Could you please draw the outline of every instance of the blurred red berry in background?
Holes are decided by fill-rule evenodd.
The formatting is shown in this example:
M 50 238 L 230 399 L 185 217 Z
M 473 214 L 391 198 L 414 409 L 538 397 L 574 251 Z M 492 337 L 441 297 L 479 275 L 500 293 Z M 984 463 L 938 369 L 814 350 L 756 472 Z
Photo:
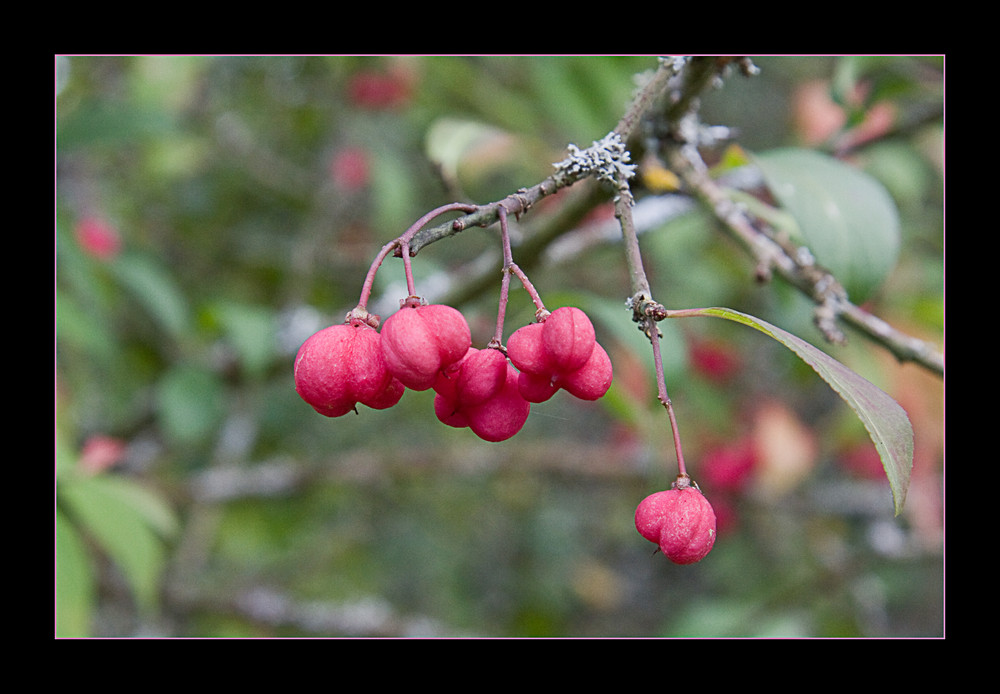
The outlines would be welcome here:
M 409 100 L 411 91 L 408 82 L 400 76 L 393 74 L 367 70 L 352 74 L 347 86 L 348 97 L 355 106 L 361 108 L 381 110 L 395 108 L 403 105 Z
M 878 480 L 887 480 L 880 454 L 871 442 L 866 441 L 859 444 L 854 445 L 835 457 L 842 470 L 852 476 L 865 479 Z
M 735 349 L 725 344 L 704 340 L 694 340 L 689 347 L 689 357 L 691 365 L 695 372 L 707 379 L 716 382 L 723 382 L 733 377 L 741 367 L 741 361 Z
M 121 251 L 121 239 L 117 230 L 104 220 L 94 217 L 86 217 L 79 221 L 74 230 L 76 238 L 85 252 L 89 255 L 100 260 L 109 260 L 113 258 Z
M 710 449 L 703 456 L 699 472 L 699 478 L 706 488 L 716 492 L 738 492 L 743 490 L 749 483 L 757 463 L 757 453 L 752 441 L 747 438 L 735 442 Z
M 120 439 L 105 435 L 93 435 L 84 443 L 79 460 L 80 467 L 90 473 L 97 473 L 110 468 L 119 463 L 125 457 L 126 443 Z
M 356 191 L 367 185 L 370 177 L 370 170 L 368 153 L 363 147 L 349 146 L 335 152 L 330 164 L 330 174 L 333 181 L 338 188 L 349 191 Z
M 721 495 L 713 495 L 712 505 L 716 515 L 717 523 L 717 532 L 719 536 L 725 535 L 736 532 L 739 528 L 741 524 L 740 510 L 738 507 L 736 499 L 730 494 L 723 494 Z

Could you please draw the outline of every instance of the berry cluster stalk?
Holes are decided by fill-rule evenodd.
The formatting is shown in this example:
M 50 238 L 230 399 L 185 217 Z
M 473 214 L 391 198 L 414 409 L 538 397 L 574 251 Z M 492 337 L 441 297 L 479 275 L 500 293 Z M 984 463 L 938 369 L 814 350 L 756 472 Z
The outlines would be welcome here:
M 415 287 L 411 265 L 411 254 L 409 246 L 412 237 L 434 218 L 451 211 L 475 212 L 478 208 L 474 205 L 456 202 L 441 206 L 429 212 L 419 219 L 402 235 L 384 245 L 371 264 L 362 287 L 361 293 L 357 307 L 348 314 L 348 320 L 360 320 L 378 328 L 379 317 L 367 313 L 367 304 L 370 298 L 376 274 L 382 263 L 393 252 L 403 257 L 409 299 L 415 299 Z
M 497 206 L 497 212 L 500 222 L 503 251 L 503 267 L 497 320 L 495 334 L 489 346 L 497 349 L 502 346 L 504 322 L 509 293 L 510 275 L 515 275 L 529 294 L 536 308 L 536 319 L 543 320 L 548 313 L 538 293 L 523 271 L 513 261 L 506 209 L 502 204 Z

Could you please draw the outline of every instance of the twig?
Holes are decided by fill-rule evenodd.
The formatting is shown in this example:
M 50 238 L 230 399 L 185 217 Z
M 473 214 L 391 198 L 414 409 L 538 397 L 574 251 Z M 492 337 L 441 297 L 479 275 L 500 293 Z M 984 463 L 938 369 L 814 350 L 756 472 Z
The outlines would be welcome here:
M 418 232 L 411 240 L 409 246 L 410 254 L 415 255 L 427 245 L 474 227 L 487 227 L 499 220 L 499 206 L 516 217 L 526 212 L 541 199 L 586 178 L 601 178 L 601 171 L 587 168 L 574 168 L 557 164 L 556 172 L 531 188 L 523 188 L 501 200 L 480 207 L 474 212 L 451 222 Z M 680 58 L 662 59 L 658 68 L 639 90 L 616 127 L 608 136 L 617 141 L 627 142 L 643 118 L 670 82 L 679 72 L 686 60 Z
M 757 279 L 768 280 L 775 272 L 816 302 L 816 324 L 833 343 L 846 339 L 838 323 L 850 325 L 891 352 L 898 360 L 913 362 L 940 376 L 944 373 L 943 355 L 932 345 L 902 332 L 850 302 L 843 288 L 833 275 L 813 262 L 810 254 L 783 244 L 773 235 L 766 233 L 767 226 L 736 205 L 711 178 L 694 142 L 684 135 L 694 129 L 699 95 L 718 79 L 720 72 L 735 64 L 747 75 L 755 73 L 755 67 L 748 60 L 736 57 L 701 57 L 692 59 L 674 58 L 661 60 L 659 67 L 639 90 L 612 134 L 622 143 L 644 135 L 658 143 L 667 156 L 668 162 L 693 194 L 721 221 L 725 230 L 741 242 L 757 262 Z M 521 215 L 543 198 L 586 178 L 601 178 L 599 171 L 561 167 L 551 176 L 529 188 L 523 188 L 501 200 L 478 207 L 471 213 L 444 224 L 416 232 L 409 241 L 409 255 L 414 256 L 427 245 L 474 227 L 488 227 L 497 221 L 501 205 L 508 214 Z M 648 132 L 640 133 L 640 127 L 668 89 L 671 99 Z M 649 287 L 636 283 L 640 278 L 632 276 L 634 295 L 652 301 Z M 625 249 L 631 269 L 638 266 L 631 254 L 637 253 L 637 246 Z M 681 80 L 680 86 L 673 90 L 674 78 Z
M 841 343 L 846 339 L 837 322 L 842 320 L 885 348 L 902 362 L 913 362 L 938 375 L 944 375 L 944 356 L 928 343 L 906 334 L 852 303 L 843 288 L 833 275 L 813 262 L 811 254 L 778 241 L 776 236 L 765 232 L 769 227 L 762 221 L 752 217 L 748 211 L 735 204 L 707 174 L 705 166 L 695 148 L 674 147 L 669 149 L 670 164 L 692 193 L 697 196 L 723 225 L 726 231 L 740 242 L 757 261 L 757 278 L 767 281 L 774 271 L 816 303 L 815 322 L 830 342 Z
M 633 309 L 633 317 L 650 340 L 652 346 L 657 385 L 658 399 L 666 409 L 671 429 L 678 466 L 678 480 L 688 480 L 677 420 L 672 402 L 667 392 L 660 345 L 661 334 L 657 324 L 658 316 L 647 310 L 649 307 L 658 305 L 651 301 L 648 278 L 645 273 L 632 214 L 632 195 L 627 181 L 622 181 L 619 187 L 619 194 L 616 199 L 615 212 L 620 222 L 633 295 L 631 301 Z

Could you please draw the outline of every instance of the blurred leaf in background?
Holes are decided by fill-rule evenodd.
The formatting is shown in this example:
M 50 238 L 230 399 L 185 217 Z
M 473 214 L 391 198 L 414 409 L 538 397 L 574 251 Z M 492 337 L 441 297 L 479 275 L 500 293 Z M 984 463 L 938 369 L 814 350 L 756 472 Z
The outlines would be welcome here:
M 673 448 L 651 376 L 651 357 L 624 304 L 629 280 L 606 200 L 583 185 L 561 192 L 514 222 L 515 260 L 523 263 L 547 303 L 584 306 L 616 363 L 613 391 L 599 404 L 558 398 L 534 408 L 524 431 L 494 446 L 437 423 L 428 393 L 408 392 L 393 409 L 328 420 L 297 398 L 292 380 L 293 355 L 311 332 L 344 319 L 379 248 L 432 208 L 456 200 L 489 203 L 549 175 L 570 141 L 584 148 L 614 128 L 642 72 L 656 68 L 654 57 L 60 56 L 56 59 L 57 632 L 61 635 L 266 636 L 939 636 L 943 629 L 940 481 L 943 452 L 943 391 L 939 380 L 895 364 L 859 336 L 829 353 L 887 391 L 905 407 L 918 434 L 906 513 L 895 522 L 887 480 L 862 473 L 871 442 L 840 400 L 770 340 L 719 320 L 664 323 L 667 382 L 693 472 L 720 511 L 720 537 L 709 561 L 677 568 L 652 555 L 631 520 L 637 502 L 665 483 Z M 943 327 L 942 60 L 922 57 L 874 60 L 761 57 L 759 77 L 731 78 L 705 98 L 703 118 L 735 129 L 745 162 L 791 146 L 843 157 L 886 190 L 898 212 L 898 257 L 879 266 L 865 306 L 903 329 L 940 343 Z M 756 285 L 749 261 L 698 207 L 681 204 L 646 227 L 640 241 L 655 293 L 673 308 L 730 305 L 818 344 L 808 300 L 782 284 Z M 489 341 L 496 319 L 500 248 L 494 230 L 469 230 L 425 249 L 413 260 L 418 285 L 432 302 L 479 283 L 461 302 L 477 343 Z M 390 258 L 379 273 L 374 301 L 391 312 L 405 290 L 401 265 Z M 121 442 L 115 463 L 96 472 L 80 469 L 87 443 L 97 436 Z M 640 205 L 686 201 L 661 175 L 636 190 Z M 528 244 L 549 223 L 570 212 L 578 219 L 544 249 Z M 507 334 L 534 314 L 525 292 L 513 290 Z

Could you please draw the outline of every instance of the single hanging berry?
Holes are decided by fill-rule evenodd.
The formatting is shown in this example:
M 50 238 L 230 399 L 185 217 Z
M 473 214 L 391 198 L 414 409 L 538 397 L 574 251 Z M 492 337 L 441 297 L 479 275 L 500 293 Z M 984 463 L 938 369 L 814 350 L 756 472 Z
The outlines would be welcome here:
M 296 392 L 319 413 L 329 417 L 338 417 L 354 411 L 358 403 L 377 409 L 385 409 L 396 404 L 404 392 L 403 386 L 388 370 L 382 354 L 380 334 L 373 328 L 359 321 L 331 326 L 319 331 L 306 340 L 298 351 L 294 364 L 294 376 Z
M 714 545 L 717 531 L 716 515 L 710 503 L 698 488 L 690 485 L 685 477 L 683 483 L 675 483 L 671 489 L 654 493 L 646 497 L 638 506 L 635 515 L 635 524 L 638 531 L 644 538 L 658 545 L 661 551 L 675 564 L 690 564 L 698 562 L 708 554 Z

